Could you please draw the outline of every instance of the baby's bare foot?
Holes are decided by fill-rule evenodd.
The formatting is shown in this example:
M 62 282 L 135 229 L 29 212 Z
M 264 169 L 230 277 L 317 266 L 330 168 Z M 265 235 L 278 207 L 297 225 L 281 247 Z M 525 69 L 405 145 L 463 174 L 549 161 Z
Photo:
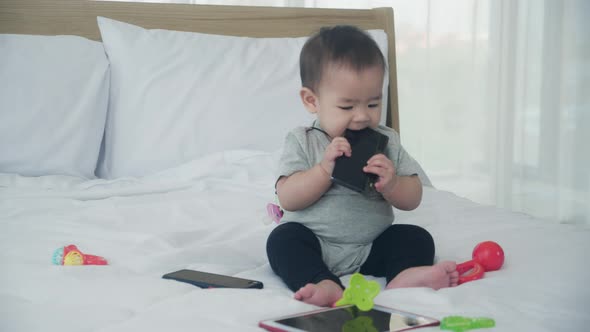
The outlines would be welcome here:
M 310 283 L 301 288 L 294 294 L 294 298 L 309 304 L 326 307 L 331 306 L 342 297 L 343 289 L 332 280 L 323 280 L 316 284 Z
M 453 287 L 458 285 L 459 274 L 456 269 L 456 263 L 451 261 L 443 261 L 431 266 L 426 266 L 409 268 L 403 271 L 390 281 L 386 287 L 388 289 L 394 288 L 415 287 L 429 287 L 436 290 L 447 287 Z

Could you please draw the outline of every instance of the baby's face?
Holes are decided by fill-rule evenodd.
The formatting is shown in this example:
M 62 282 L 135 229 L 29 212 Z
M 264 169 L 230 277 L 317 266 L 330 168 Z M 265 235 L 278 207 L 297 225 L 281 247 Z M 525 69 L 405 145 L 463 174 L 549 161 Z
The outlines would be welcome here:
M 382 67 L 378 66 L 369 67 L 359 71 L 341 66 L 329 66 L 324 72 L 318 88 L 317 115 L 323 129 L 332 137 L 343 136 L 345 129 L 358 130 L 368 127 L 374 128 L 378 126 L 381 118 L 382 104 L 382 87 L 384 75 Z

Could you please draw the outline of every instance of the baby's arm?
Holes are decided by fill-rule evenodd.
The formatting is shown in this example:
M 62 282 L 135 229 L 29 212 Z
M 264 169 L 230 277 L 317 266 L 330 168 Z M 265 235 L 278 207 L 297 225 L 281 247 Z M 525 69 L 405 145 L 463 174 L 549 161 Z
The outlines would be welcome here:
M 331 175 L 337 158 L 343 155 L 350 156 L 351 152 L 351 147 L 347 140 L 342 137 L 335 137 L 327 147 L 321 162 L 308 170 L 297 172 L 289 176 L 280 178 L 277 182 L 277 193 L 281 207 L 288 211 L 294 211 L 303 209 L 315 203 L 331 186 Z
M 420 179 L 416 174 L 411 176 L 397 176 L 397 183 L 391 191 L 385 192 L 382 193 L 383 197 L 395 207 L 401 210 L 412 210 L 418 207 L 421 201 L 422 195 L 422 185 Z
M 365 172 L 376 174 L 379 178 L 375 185 L 375 189 L 382 194 L 387 201 L 395 207 L 401 210 L 413 210 L 420 204 L 422 196 L 422 185 L 420 180 L 417 175 L 407 176 L 396 176 L 395 168 L 392 161 L 382 154 L 377 154 L 369 159 L 364 169 Z

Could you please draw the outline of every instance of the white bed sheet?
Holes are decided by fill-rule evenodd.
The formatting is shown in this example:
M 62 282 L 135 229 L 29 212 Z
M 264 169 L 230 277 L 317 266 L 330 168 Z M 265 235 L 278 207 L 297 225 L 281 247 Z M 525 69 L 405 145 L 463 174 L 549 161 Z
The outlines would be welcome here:
M 28 178 L 7 174 L 0 175 L 0 331 L 260 331 L 257 325 L 260 320 L 310 310 L 316 307 L 293 300 L 292 294 L 272 272 L 267 262 L 265 251 L 266 237 L 275 225 L 268 223 L 264 206 L 273 199 L 273 171 L 277 154 L 254 151 L 231 151 L 212 155 L 142 179 L 92 180 L 55 176 Z M 590 248 L 588 227 L 546 223 L 527 216 L 479 205 L 446 192 L 425 188 L 423 203 L 416 211 L 398 213 L 396 222 L 417 224 L 426 227 L 434 236 L 437 247 L 437 259 L 468 260 L 474 246 L 481 241 L 494 240 L 503 246 L 507 258 L 502 270 L 486 274 L 485 279 L 437 291 L 421 288 L 382 291 L 376 299 L 376 303 L 439 318 L 450 315 L 482 316 L 494 318 L 497 326 L 489 331 L 586 331 L 590 325 L 587 309 L 590 304 L 590 270 L 584 263 Z M 263 290 L 201 289 L 187 284 L 161 279 L 162 274 L 183 268 L 189 268 L 261 280 L 265 286 Z M 56 266 L 51 264 L 51 256 L 55 248 L 74 243 L 84 252 L 104 256 L 110 261 L 108 266 Z M 440 330 L 435 326 L 422 331 Z M 384 279 L 374 278 L 383 285 Z

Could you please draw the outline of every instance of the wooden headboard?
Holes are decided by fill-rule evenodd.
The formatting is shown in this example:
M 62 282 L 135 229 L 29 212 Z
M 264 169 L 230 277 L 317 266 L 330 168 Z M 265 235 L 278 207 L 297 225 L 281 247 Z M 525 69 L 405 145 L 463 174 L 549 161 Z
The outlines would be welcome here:
M 399 132 L 399 122 L 393 12 L 392 8 L 378 8 L 365 10 L 351 9 L 330 9 L 208 5 L 157 3 L 66 0 L 0 0 L 0 33 L 51 35 L 77 35 L 100 41 L 100 34 L 96 20 L 96 16 L 103 16 L 141 26 L 149 29 L 154 28 L 239 36 L 262 37 L 297 37 L 310 35 L 323 26 L 342 24 L 352 24 L 364 29 L 383 29 L 388 37 L 389 98 L 387 124 Z

